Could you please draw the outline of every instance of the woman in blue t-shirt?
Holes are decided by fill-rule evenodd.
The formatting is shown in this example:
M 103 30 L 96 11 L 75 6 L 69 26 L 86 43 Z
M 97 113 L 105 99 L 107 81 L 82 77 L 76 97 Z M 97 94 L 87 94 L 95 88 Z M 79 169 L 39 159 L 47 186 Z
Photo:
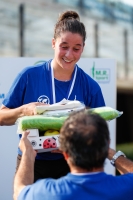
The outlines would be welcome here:
M 84 49 L 86 36 L 86 32 L 84 24 L 80 20 L 79 15 L 74 11 L 67 11 L 61 14 L 55 26 L 54 33 L 54 37 L 52 40 L 52 47 L 55 53 L 54 58 L 46 62 L 36 66 L 31 66 L 26 68 L 20 72 L 14 81 L 0 109 L 0 125 L 13 125 L 19 117 L 25 116 L 36 115 L 35 108 L 37 105 L 52 104 L 60 101 L 64 98 L 71 100 L 75 99 L 84 103 L 88 107 L 94 108 L 95 107 L 105 106 L 105 104 L 101 89 L 97 82 L 95 81 L 87 74 L 80 68 L 76 64 L 79 60 Z M 38 153 L 35 161 L 34 180 L 35 181 L 38 179 L 47 177 L 58 178 L 65 175 L 69 172 L 69 168 L 61 153 L 53 152 L 47 152 L 45 153 Z M 17 169 L 21 159 L 22 152 L 18 148 Z

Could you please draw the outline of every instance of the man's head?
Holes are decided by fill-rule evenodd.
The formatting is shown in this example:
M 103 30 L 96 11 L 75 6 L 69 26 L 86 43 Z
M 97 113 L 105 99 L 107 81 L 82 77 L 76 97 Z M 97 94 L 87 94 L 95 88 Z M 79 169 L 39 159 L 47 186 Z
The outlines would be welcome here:
M 80 112 L 73 113 L 71 114 L 62 127 L 60 133 L 60 149 L 67 154 L 72 165 L 85 169 L 89 171 L 90 171 L 95 168 L 103 167 L 104 162 L 108 155 L 109 143 L 110 138 L 109 135 L 109 130 L 106 121 L 98 115 L 96 114 L 90 114 L 86 113 L 83 111 L 78 111 Z

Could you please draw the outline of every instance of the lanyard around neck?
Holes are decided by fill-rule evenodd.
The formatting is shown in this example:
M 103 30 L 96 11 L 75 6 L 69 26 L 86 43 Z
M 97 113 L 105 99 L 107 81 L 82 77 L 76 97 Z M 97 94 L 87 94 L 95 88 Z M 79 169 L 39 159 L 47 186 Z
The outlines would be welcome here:
M 51 62 L 49 62 L 50 71 L 51 83 L 51 98 L 52 96 L 51 100 L 54 101 L 51 103 L 56 103 L 56 99 L 55 88 L 54 78 L 53 65 L 52 67 Z M 71 78 L 69 86 L 65 97 L 63 98 L 66 98 L 68 100 L 71 94 L 75 83 L 77 72 L 77 67 L 76 65 L 72 74 L 72 78 Z

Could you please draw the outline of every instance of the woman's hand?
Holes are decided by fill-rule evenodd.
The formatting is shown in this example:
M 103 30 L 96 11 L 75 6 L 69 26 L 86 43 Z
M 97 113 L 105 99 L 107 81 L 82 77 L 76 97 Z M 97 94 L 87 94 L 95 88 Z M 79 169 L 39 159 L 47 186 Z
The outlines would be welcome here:
M 22 110 L 23 116 L 27 116 L 36 115 L 37 114 L 36 107 L 37 106 L 42 106 L 43 105 L 44 106 L 49 104 L 46 104 L 38 102 L 31 102 L 33 103 L 26 104 L 22 106 Z

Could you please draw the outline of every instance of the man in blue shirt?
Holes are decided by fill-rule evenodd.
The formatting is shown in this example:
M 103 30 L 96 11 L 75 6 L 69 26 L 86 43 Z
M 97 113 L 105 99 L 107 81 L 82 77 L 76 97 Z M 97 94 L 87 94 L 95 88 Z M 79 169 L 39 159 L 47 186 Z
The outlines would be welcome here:
M 23 135 L 19 145 L 23 153 L 21 162 L 18 170 L 15 177 L 14 184 L 14 200 L 30 200 L 28 199 L 37 200 L 35 199 L 44 200 L 74 200 L 72 199 L 81 200 L 85 199 L 102 200 L 124 200 L 126 199 L 131 200 L 133 195 L 133 174 L 129 173 L 123 175 L 117 176 L 109 175 L 104 172 L 104 162 L 108 156 L 112 164 L 118 166 L 118 170 L 120 169 L 121 173 L 132 171 L 133 172 L 133 163 L 129 160 L 125 158 L 125 155 L 120 152 L 115 153 L 112 149 L 109 149 L 109 143 L 110 139 L 108 126 L 105 120 L 98 115 L 94 114 L 88 114 L 83 111 L 79 111 L 71 114 L 65 122 L 61 129 L 60 134 L 60 148 L 70 168 L 70 172 L 65 176 L 58 179 L 46 178 L 48 179 L 41 179 L 33 183 L 34 177 L 34 164 L 36 153 L 33 149 L 27 137 L 28 133 L 26 131 Z M 122 166 L 118 160 L 121 158 Z M 123 170 L 122 165 L 125 165 L 125 166 Z

